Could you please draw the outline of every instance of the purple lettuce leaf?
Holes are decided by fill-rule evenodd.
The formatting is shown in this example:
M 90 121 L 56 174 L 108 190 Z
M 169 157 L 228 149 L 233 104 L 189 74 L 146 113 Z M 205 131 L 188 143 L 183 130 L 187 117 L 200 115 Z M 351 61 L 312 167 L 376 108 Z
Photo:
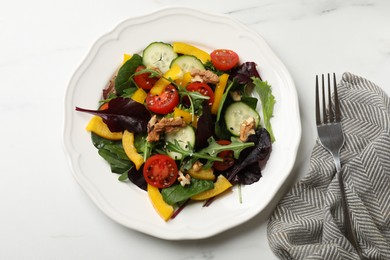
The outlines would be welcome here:
M 240 171 L 232 180 L 233 182 L 242 184 L 247 185 L 249 185 L 259 181 L 262 176 L 261 172 L 261 168 L 259 167 L 258 163 L 253 163 L 251 164 L 244 168 L 246 169 Z
M 137 102 L 129 98 L 118 97 L 109 101 L 108 105 L 108 109 L 104 110 L 92 110 L 76 107 L 76 111 L 84 112 L 99 116 L 100 116 L 107 125 L 111 132 L 120 132 L 126 130 L 136 133 L 146 132 L 148 123 L 151 117 L 151 115 L 144 105 Z
M 249 136 L 248 142 L 254 142 L 256 146 L 247 148 L 241 152 L 240 156 L 236 164 L 226 172 L 224 174 L 229 181 L 233 181 L 238 182 L 242 184 L 248 185 L 259 180 L 261 176 L 261 170 L 265 165 L 268 160 L 270 154 L 272 150 L 272 145 L 270 136 L 268 132 L 265 128 L 259 128 L 254 135 Z
M 237 80 L 238 83 L 243 85 L 247 84 L 251 86 L 252 84 L 253 86 L 252 77 L 256 77 L 261 79 L 256 67 L 258 65 L 254 62 L 245 62 L 233 69 L 233 70 L 231 74 L 232 78 Z
M 212 116 L 210 106 L 208 105 L 208 101 L 207 101 L 203 103 L 203 109 L 202 114 L 199 118 L 195 134 L 195 146 L 196 150 L 199 150 L 204 148 L 208 146 L 208 139 L 214 135 L 214 127 L 215 121 Z
M 143 164 L 142 167 L 138 170 L 137 171 L 136 167 L 132 167 L 128 172 L 128 179 L 141 189 L 146 191 L 147 189 L 147 183 L 144 177 L 143 172 Z

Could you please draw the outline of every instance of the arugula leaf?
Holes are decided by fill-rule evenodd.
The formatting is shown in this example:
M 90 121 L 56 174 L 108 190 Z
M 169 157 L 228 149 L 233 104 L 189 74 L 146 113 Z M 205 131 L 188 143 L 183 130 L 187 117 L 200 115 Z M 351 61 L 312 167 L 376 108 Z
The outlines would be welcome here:
M 205 69 L 213 72 L 217 75 L 220 76 L 225 73 L 227 73 L 226 71 L 222 71 L 215 68 L 215 67 L 209 59 L 204 65 Z
M 163 189 L 162 188 L 161 193 L 165 202 L 171 205 L 184 201 L 190 198 L 195 195 L 200 193 L 214 188 L 214 184 L 213 181 L 207 180 L 203 180 L 192 178 L 191 181 L 190 185 L 183 186 L 179 184 L 174 185 L 168 188 Z
M 139 65 L 142 65 L 142 58 L 139 54 L 134 54 L 132 57 L 121 66 L 117 74 L 117 76 L 115 80 L 115 88 L 116 92 L 118 95 L 122 95 L 125 89 L 131 87 L 131 81 L 130 77 L 135 73 L 136 69 Z
M 244 142 L 240 141 L 240 139 L 236 137 L 231 137 L 231 143 L 227 145 L 222 145 L 218 144 L 213 138 L 208 147 L 205 148 L 198 152 L 203 153 L 207 153 L 212 156 L 216 156 L 221 152 L 227 150 L 232 150 L 234 154 L 234 158 L 238 158 L 242 150 L 247 149 L 245 148 L 251 147 L 255 145 L 253 142 Z
M 143 154 L 144 160 L 145 161 L 150 157 L 154 148 L 156 144 L 155 142 L 151 142 L 147 141 L 147 135 L 145 132 L 144 134 L 140 134 L 136 135 L 135 134 L 134 145 L 136 148 L 138 153 Z
M 204 101 L 209 99 L 209 97 L 204 95 L 197 91 L 189 91 L 185 88 L 172 82 L 177 88 L 179 94 L 184 103 L 186 98 L 189 101 L 190 105 L 190 111 L 194 118 L 195 113 L 195 111 L 200 111 L 203 107 L 203 103 Z M 193 121 L 195 119 L 193 118 L 192 118 Z
M 218 157 L 212 156 L 211 156 L 206 152 L 195 152 L 193 147 L 189 142 L 188 144 L 188 148 L 185 149 L 181 147 L 178 141 L 174 139 L 174 142 L 167 142 L 166 147 L 167 150 L 174 152 L 176 152 L 182 155 L 182 160 L 183 160 L 187 157 L 191 157 L 195 159 L 193 160 L 200 159 L 204 159 L 214 161 L 223 161 L 223 159 Z
M 271 138 L 271 141 L 274 142 L 275 138 L 273 133 L 272 128 L 270 121 L 273 114 L 274 105 L 276 101 L 275 102 L 275 97 L 273 96 L 271 87 L 268 83 L 267 81 L 263 81 L 259 78 L 255 77 L 252 77 L 253 83 L 255 85 L 255 89 L 258 94 L 259 95 L 262 107 L 263 114 L 264 126 L 270 134 Z
M 198 159 L 204 159 L 210 162 L 217 161 L 223 161 L 223 159 L 217 156 L 220 152 L 228 150 L 232 150 L 236 159 L 238 158 L 241 151 L 247 148 L 256 145 L 252 142 L 246 142 L 244 143 L 239 140 L 239 138 L 233 137 L 231 139 L 231 143 L 227 145 L 221 145 L 216 142 L 213 138 L 210 138 L 209 145 L 205 148 L 199 151 L 195 152 L 192 146 L 189 143 L 189 147 L 187 149 L 183 149 L 179 144 L 176 139 L 174 143 L 168 142 L 166 146 L 167 149 L 178 153 L 182 154 L 183 158 L 187 157 L 191 157 L 193 159 L 192 162 L 196 161 Z

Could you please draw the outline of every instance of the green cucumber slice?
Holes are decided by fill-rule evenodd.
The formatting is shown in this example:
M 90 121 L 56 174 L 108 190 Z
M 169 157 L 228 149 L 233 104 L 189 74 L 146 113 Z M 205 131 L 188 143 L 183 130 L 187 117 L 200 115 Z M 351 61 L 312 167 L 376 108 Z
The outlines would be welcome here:
M 232 134 L 235 136 L 239 136 L 240 135 L 240 131 L 241 125 L 244 121 L 251 117 L 255 118 L 256 129 L 260 122 L 260 117 L 258 112 L 243 102 L 235 102 L 228 106 L 227 108 L 224 116 L 227 128 L 230 132 Z
M 173 49 L 173 47 L 169 44 L 161 42 L 153 42 L 146 47 L 143 52 L 142 63 L 147 67 L 152 67 L 157 68 L 163 73 L 165 73 L 169 68 L 171 63 L 178 55 Z
M 181 148 L 188 150 L 189 150 L 188 143 L 193 147 L 194 147 L 195 143 L 195 132 L 192 126 L 186 125 L 188 126 L 184 127 L 177 131 L 170 132 L 165 134 L 165 141 L 173 143 L 177 140 Z M 167 150 L 167 154 L 174 160 L 178 160 L 182 159 L 182 154 L 175 152 Z
M 189 72 L 194 69 L 205 70 L 205 68 L 203 64 L 199 59 L 194 56 L 190 55 L 181 55 L 173 60 L 170 66 L 171 67 L 175 64 L 179 65 L 179 66 L 183 72 L 184 73 Z

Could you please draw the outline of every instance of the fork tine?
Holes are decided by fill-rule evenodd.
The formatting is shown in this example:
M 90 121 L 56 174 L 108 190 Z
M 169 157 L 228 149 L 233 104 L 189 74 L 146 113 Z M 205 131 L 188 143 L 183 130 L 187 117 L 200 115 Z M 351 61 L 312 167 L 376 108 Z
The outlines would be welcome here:
M 334 92 L 335 114 L 335 118 L 336 122 L 340 122 L 341 120 L 341 114 L 339 102 L 337 90 L 336 76 L 334 72 L 333 74 L 333 78 Z
M 328 110 L 329 118 L 329 122 L 333 122 L 335 119 L 333 115 L 332 100 L 330 79 L 330 75 L 328 72 L 327 76 L 328 84 Z
M 316 100 L 315 98 L 316 115 L 316 124 L 319 125 L 321 124 L 320 106 L 319 101 L 319 90 L 318 79 L 318 75 L 316 75 L 316 89 L 315 96 Z
M 327 118 L 326 109 L 325 94 L 324 79 L 324 74 L 322 74 L 322 107 L 323 119 L 323 123 L 326 124 L 328 122 Z

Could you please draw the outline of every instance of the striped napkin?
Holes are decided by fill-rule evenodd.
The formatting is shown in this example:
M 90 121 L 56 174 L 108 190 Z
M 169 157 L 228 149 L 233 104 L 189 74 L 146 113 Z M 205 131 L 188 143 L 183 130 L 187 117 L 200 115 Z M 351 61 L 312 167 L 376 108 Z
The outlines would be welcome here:
M 344 73 L 338 87 L 342 117 L 342 124 L 345 135 L 345 144 L 341 151 L 341 161 L 344 178 L 347 201 L 352 212 L 352 220 L 363 256 L 373 259 L 390 259 L 390 114 L 390 99 L 379 87 L 364 78 L 348 73 Z M 340 190 L 336 176 L 332 177 L 336 170 L 332 157 L 317 141 L 313 149 L 308 174 L 296 184 L 292 188 L 278 204 L 268 223 L 268 239 L 273 252 L 282 259 L 359 259 L 357 253 L 344 235 L 344 219 L 340 199 Z

